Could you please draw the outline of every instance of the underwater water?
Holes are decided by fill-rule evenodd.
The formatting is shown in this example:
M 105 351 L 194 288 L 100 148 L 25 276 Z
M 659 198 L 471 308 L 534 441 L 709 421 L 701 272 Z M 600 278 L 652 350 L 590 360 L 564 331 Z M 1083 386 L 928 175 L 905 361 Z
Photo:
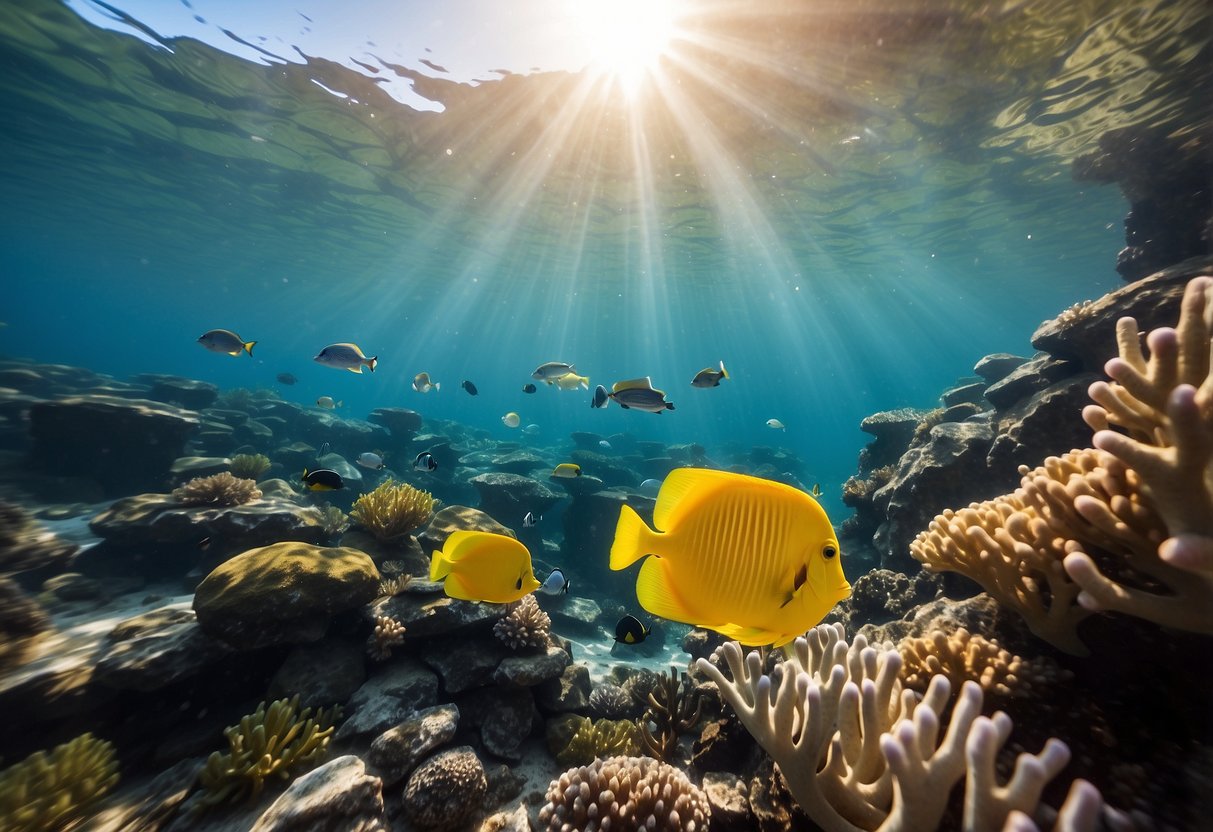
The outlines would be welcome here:
M 1210 10 L 1200 0 L 952 0 L 576 2 L 246 3 L 199 0 L 21 0 L 0 6 L 0 355 L 7 369 L 66 365 L 128 381 L 149 372 L 214 384 L 228 410 L 248 406 L 241 389 L 316 411 L 320 396 L 342 404 L 331 416 L 362 422 L 377 408 L 407 408 L 460 454 L 534 451 L 546 467 L 572 458 L 574 431 L 615 440 L 600 451 L 633 494 L 672 452 L 630 453 L 636 442 L 703 446 L 692 458 L 814 489 L 836 529 L 853 513 L 841 494 L 871 436 L 858 429 L 865 416 L 899 408 L 938 409 L 941 391 L 967 382 L 983 355 L 1033 355 L 1030 339 L 1039 322 L 1126 285 L 1116 267 L 1135 184 L 1080 173 L 1106 137 L 1134 129 L 1175 137 L 1210 127 Z M 3 496 L 88 547 L 87 519 L 126 494 L 54 475 L 89 476 L 27 465 L 29 396 L 80 394 L 80 389 L 21 388 L 14 373 L 4 377 Z M 556 481 L 540 476 L 561 498 L 533 531 L 515 516 L 494 518 L 518 532 L 545 569 L 564 564 L 575 595 L 638 613 L 636 604 L 568 564 L 578 533 L 606 552 L 613 528 L 586 525 Z M 278 421 L 266 437 L 184 448 L 181 457 L 265 453 L 299 491 L 299 462 L 322 459 L 323 429 Z M 594 386 L 648 376 L 676 407 L 660 414 L 590 405 Z M 427 488 L 411 459 L 429 446 L 377 435 L 363 446 L 334 437 L 332 449 L 351 467 L 358 452 L 378 451 L 395 477 Z M 496 469 L 484 455 L 446 466 L 431 491 L 446 504 L 476 504 L 470 477 Z M 552 361 L 572 363 L 590 389 L 522 391 L 536 366 Z M 351 341 L 379 361 L 374 372 L 348 373 L 312 360 L 325 345 Z M 618 658 L 608 634 L 567 631 L 600 680 Z M 129 718 L 118 703 L 95 712 L 63 706 L 64 728 L 90 724 L 98 737 Z M 257 342 L 251 356 L 210 353 L 196 339 L 214 328 Z M 198 750 L 183 740 L 181 754 L 133 752 L 132 783 Z M 266 694 L 220 684 L 215 711 L 231 724 L 232 708 Z M 329 498 L 345 511 L 386 474 L 359 468 L 363 481 Z M 664 651 L 636 659 L 659 670 L 677 660 L 683 627 L 665 636 Z M 43 745 L 9 728 L 5 765 Z M 730 376 L 714 388 L 691 387 L 695 373 L 723 361 Z M 851 584 L 875 562 L 846 559 L 841 562 Z M 292 441 L 309 442 L 315 455 L 274 455 Z M 442 389 L 421 394 L 411 383 L 423 371 Z M 959 505 L 1004 491 L 983 484 Z M 20 580 L 33 595 L 48 573 Z M 124 750 L 144 742 L 112 730 Z M 98 577 L 130 579 L 107 564 Z M 514 411 L 526 431 L 502 423 Z

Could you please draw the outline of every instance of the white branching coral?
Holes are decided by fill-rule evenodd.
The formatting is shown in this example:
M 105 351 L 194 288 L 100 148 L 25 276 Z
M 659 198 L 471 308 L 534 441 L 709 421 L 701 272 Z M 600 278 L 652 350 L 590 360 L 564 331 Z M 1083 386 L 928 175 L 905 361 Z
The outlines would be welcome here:
M 952 687 L 945 676 L 933 676 L 922 699 L 899 684 L 901 656 L 890 643 L 871 648 L 861 636 L 848 646 L 841 625 L 820 625 L 795 642 L 770 676 L 763 673 L 759 653 L 744 654 L 735 641 L 719 648 L 733 679 L 705 659 L 697 660 L 697 668 L 714 682 L 747 729 L 776 762 L 792 794 L 813 822 L 828 832 L 904 832 L 935 829 L 943 817 L 953 785 L 965 778 L 964 812 L 971 829 L 1000 829 L 1011 811 L 1033 814 L 1045 785 L 1069 762 L 1069 750 L 1060 740 L 1050 739 L 1039 754 L 1019 754 L 1010 782 L 999 784 L 994 760 L 1011 733 L 1011 720 L 1003 713 L 981 718 L 982 690 L 975 682 L 965 682 L 950 714 L 946 733 L 938 737 Z

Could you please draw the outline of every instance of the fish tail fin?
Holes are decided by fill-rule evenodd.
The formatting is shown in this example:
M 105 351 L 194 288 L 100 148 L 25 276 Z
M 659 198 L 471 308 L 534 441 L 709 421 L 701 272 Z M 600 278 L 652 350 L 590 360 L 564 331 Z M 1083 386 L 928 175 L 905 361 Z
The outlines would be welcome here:
M 436 392 L 440 392 L 441 387 L 440 383 L 437 382 L 433 385 Z
M 344 403 L 343 400 L 339 400 L 338 402 L 337 400 L 335 407 L 338 408 L 342 407 Z
M 723 359 L 719 363 L 719 368 L 724 379 L 729 379 L 731 378 L 724 364 Z
M 242 344 L 243 349 L 251 358 L 253 351 L 253 347 L 256 345 L 257 341 L 250 341 Z
M 646 555 L 652 552 L 655 534 L 638 514 L 629 506 L 625 504 L 621 508 L 614 539 L 610 552 L 610 569 L 615 570 L 624 569 Z
M 675 410 L 675 406 L 674 403 L 670 402 L 666 402 L 665 405 L 667 410 Z
M 372 373 L 374 372 L 378 363 L 378 359 L 376 355 L 375 357 L 368 358 L 366 362 L 369 369 Z
M 581 376 L 580 379 L 580 386 L 584 389 L 588 390 L 589 386 L 590 376 Z
M 430 581 L 438 581 L 444 579 L 450 574 L 452 566 L 452 562 L 446 557 L 443 551 L 437 550 L 432 552 L 429 575 Z
M 357 366 L 353 367 L 347 367 L 346 369 L 351 372 L 357 374 L 362 374 L 361 363 Z

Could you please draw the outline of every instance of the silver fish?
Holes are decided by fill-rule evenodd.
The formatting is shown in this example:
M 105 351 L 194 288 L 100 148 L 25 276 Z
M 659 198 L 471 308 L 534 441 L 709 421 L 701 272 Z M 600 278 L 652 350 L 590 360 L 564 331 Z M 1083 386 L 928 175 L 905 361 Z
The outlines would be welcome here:
M 665 400 L 665 393 L 660 390 L 653 388 L 649 377 L 617 382 L 613 387 L 609 396 L 625 409 L 635 409 L 659 414 L 667 410 L 674 410 L 674 404 Z
M 564 376 L 575 371 L 574 365 L 559 362 L 547 362 L 539 366 L 531 375 L 532 379 L 550 381 Z
M 570 586 L 570 582 L 565 576 L 562 570 L 558 568 L 552 571 L 542 584 L 536 591 L 551 595 L 563 594 L 567 594 Z
M 593 398 L 590 405 L 592 409 L 596 409 L 605 408 L 609 401 L 609 393 L 603 385 L 597 385 L 594 392 Z

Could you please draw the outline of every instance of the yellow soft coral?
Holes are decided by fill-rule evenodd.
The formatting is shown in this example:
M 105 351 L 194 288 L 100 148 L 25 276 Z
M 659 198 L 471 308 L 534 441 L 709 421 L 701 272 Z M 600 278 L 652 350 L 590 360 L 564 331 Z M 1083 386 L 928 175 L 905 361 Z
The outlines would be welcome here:
M 355 502 L 350 512 L 350 517 L 382 542 L 404 535 L 423 524 L 432 513 L 434 502 L 432 495 L 413 486 L 388 479 L 372 491 L 359 497 Z
M 49 754 L 40 751 L 0 773 L 0 827 L 9 832 L 49 832 L 62 829 L 85 814 L 90 807 L 115 785 L 118 779 L 117 763 L 112 745 L 87 733 L 55 748 Z
M 1077 600 L 1086 608 L 1122 612 L 1181 629 L 1213 634 L 1213 277 L 1198 277 L 1187 284 L 1177 327 L 1156 329 L 1147 336 L 1150 358 L 1144 358 L 1135 319 L 1122 317 L 1116 328 L 1120 355 L 1105 366 L 1112 383 L 1096 382 L 1089 391 L 1096 404 L 1086 408 L 1082 416 L 1095 431 L 1094 444 L 1137 474 L 1163 521 L 1168 537 L 1159 545 L 1140 552 L 1133 566 L 1166 586 L 1162 593 L 1130 586 L 1104 573 L 1086 551 L 1076 545 L 1065 559 L 1065 571 L 1083 589 Z M 1073 508 L 1093 525 L 1115 535 L 1121 530 L 1120 518 L 1096 501 L 1083 497 L 1076 500 Z M 1113 425 L 1125 429 L 1128 436 L 1111 430 Z
M 338 709 L 320 710 L 312 719 L 310 707 L 299 712 L 299 699 L 297 695 L 289 700 L 278 700 L 267 706 L 262 702 L 253 714 L 243 717 L 238 725 L 227 728 L 224 733 L 229 743 L 229 753 L 213 752 L 199 775 L 199 783 L 205 791 L 194 806 L 199 811 L 221 804 L 258 796 L 269 778 L 285 780 L 317 764 L 325 756 Z
M 1049 685 L 1061 679 L 1064 672 L 1040 659 L 1029 662 L 1000 647 L 998 643 L 960 628 L 951 634 L 936 630 L 921 637 L 905 638 L 897 645 L 903 661 L 900 677 L 906 688 L 925 693 L 932 676 L 945 675 L 954 688 L 958 691 L 966 680 L 977 682 L 985 694 L 1012 697 L 1028 695 L 1039 685 Z

